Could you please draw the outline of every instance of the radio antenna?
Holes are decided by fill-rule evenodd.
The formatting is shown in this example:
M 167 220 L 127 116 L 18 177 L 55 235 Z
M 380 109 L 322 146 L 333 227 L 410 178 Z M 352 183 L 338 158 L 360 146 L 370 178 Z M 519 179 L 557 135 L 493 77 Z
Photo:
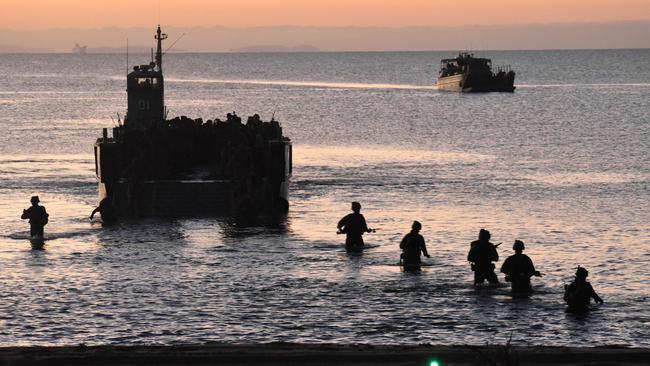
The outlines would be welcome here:
M 171 44 L 163 53 L 164 56 L 178 41 L 184 37 L 186 33 L 183 33 L 180 37 Z

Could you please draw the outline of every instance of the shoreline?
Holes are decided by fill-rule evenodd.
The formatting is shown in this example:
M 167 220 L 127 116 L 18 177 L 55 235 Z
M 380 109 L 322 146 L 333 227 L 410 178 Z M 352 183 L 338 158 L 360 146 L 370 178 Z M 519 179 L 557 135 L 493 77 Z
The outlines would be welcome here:
M 433 365 L 432 361 L 437 361 L 440 366 L 447 365 L 594 365 L 602 364 L 617 365 L 643 365 L 650 361 L 650 348 L 626 348 L 618 346 L 598 347 L 562 347 L 493 345 L 485 346 L 377 345 L 299 344 L 291 343 L 243 344 L 206 343 L 198 344 L 160 346 L 152 345 L 138 345 L 68 346 L 44 347 L 32 346 L 0 347 L 0 365 L 206 365 L 210 364 L 229 365 L 365 365 Z

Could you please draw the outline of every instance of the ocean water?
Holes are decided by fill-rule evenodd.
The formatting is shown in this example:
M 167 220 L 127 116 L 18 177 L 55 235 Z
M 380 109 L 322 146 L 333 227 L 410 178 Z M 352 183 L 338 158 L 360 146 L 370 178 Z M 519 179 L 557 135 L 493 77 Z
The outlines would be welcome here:
M 92 146 L 102 127 L 111 127 L 126 108 L 125 55 L 0 55 L 0 345 L 147 344 L 201 343 L 206 341 L 401 344 L 466 344 L 505 343 L 511 335 L 514 344 L 585 346 L 609 345 L 650 347 L 650 70 L 650 50 L 480 52 L 498 64 L 510 64 L 517 72 L 516 93 L 468 95 L 438 92 L 434 87 L 439 60 L 454 53 L 170 54 L 165 57 L 166 96 L 170 114 L 214 119 L 234 110 L 243 117 L 257 112 L 266 120 L 274 114 L 295 144 L 289 216 L 272 226 L 240 227 L 223 218 L 129 220 L 108 228 L 87 218 L 97 202 Z M 481 227 L 489 229 L 503 259 L 512 253 L 511 244 L 516 238 L 526 242 L 526 252 L 545 276 L 533 279 L 534 295 L 525 299 L 512 299 L 507 287 L 474 290 L 466 253 Z M 561 293 L 579 264 L 590 270 L 590 281 L 606 303 L 581 317 L 565 313 Z M 365 235 L 369 247 L 362 255 L 348 256 L 335 226 L 354 200 L 361 202 L 367 220 L 378 232 Z M 398 244 L 413 220 L 420 220 L 431 257 L 420 275 L 400 272 Z M 37 193 L 50 214 L 45 251 L 32 251 L 28 241 L 28 225 L 18 217 Z M 148 63 L 147 55 L 130 55 L 131 63 Z

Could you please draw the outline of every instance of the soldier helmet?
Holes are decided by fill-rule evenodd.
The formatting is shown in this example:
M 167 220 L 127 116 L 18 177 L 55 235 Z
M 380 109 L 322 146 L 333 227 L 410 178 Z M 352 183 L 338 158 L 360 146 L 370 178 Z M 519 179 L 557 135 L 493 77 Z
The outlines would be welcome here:
M 358 202 L 352 202 L 352 210 L 356 212 L 360 211 L 361 209 L 361 204 Z
M 417 231 L 421 230 L 422 226 L 420 222 L 416 221 L 414 221 L 412 225 L 412 229 Z
M 578 278 L 582 278 L 583 279 L 587 278 L 588 274 L 588 271 L 584 268 L 580 266 L 578 266 L 575 276 Z
M 39 203 L 40 201 L 38 196 L 32 196 L 31 198 L 31 202 L 34 203 Z
M 513 245 L 513 250 L 521 250 L 523 251 L 525 249 L 524 242 L 519 240 L 515 240 L 514 244 Z
M 491 236 L 490 232 L 488 230 L 482 229 L 481 229 L 479 233 L 479 240 L 490 240 Z

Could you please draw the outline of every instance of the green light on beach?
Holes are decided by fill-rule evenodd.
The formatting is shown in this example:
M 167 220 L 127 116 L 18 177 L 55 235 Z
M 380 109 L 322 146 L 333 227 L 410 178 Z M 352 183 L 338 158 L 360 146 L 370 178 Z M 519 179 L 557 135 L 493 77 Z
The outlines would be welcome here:
M 431 361 L 429 365 L 430 366 L 440 366 L 440 364 L 436 361 Z

